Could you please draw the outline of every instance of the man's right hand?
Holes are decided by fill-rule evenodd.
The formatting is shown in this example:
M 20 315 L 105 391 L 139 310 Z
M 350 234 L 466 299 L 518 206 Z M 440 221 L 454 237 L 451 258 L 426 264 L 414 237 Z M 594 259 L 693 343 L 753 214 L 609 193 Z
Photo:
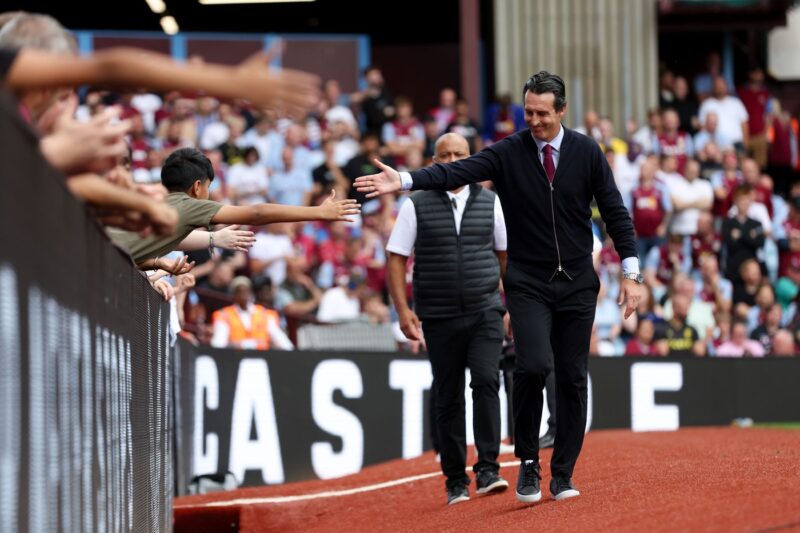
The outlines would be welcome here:
M 376 159 L 375 158 L 374 162 L 382 172 L 376 174 L 359 177 L 355 179 L 354 184 L 356 190 L 366 194 L 367 198 L 372 198 L 384 194 L 395 192 L 401 190 L 401 180 L 399 172 Z
M 513 335 L 513 331 L 509 313 L 507 311 L 503 317 L 504 329 L 507 339 L 512 340 L 514 336 Z
M 420 341 L 422 337 L 419 319 L 413 310 L 409 310 L 402 312 L 399 317 L 401 330 L 407 339 L 414 341 Z

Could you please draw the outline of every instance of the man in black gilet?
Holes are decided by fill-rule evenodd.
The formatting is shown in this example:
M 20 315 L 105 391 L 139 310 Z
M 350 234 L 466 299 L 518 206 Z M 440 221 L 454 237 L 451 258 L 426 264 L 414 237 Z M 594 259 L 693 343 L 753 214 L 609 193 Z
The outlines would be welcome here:
M 442 470 L 445 476 L 449 505 L 469 500 L 469 478 L 465 472 L 466 456 L 464 384 L 466 368 L 470 368 L 474 418 L 473 425 L 479 460 L 474 466 L 478 494 L 505 490 L 509 484 L 499 476 L 500 410 L 498 393 L 504 310 L 498 289 L 501 271 L 505 269 L 506 249 L 505 226 L 499 201 L 494 193 L 476 184 L 445 192 L 421 191 L 413 194 L 401 208 L 387 247 L 389 254 L 388 279 L 391 295 L 400 318 L 401 329 L 409 339 L 419 340 L 421 320 L 434 378 L 432 395 Z M 433 161 L 441 164 L 469 157 L 468 142 L 460 135 L 450 133 L 438 138 Z M 406 296 L 406 261 L 414 250 L 415 255 L 414 274 L 414 312 L 409 307 Z

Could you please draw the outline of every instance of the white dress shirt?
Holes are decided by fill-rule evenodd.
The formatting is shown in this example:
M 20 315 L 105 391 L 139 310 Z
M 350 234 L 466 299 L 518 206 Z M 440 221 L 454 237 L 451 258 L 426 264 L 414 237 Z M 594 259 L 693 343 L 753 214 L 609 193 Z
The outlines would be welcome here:
M 387 251 L 408 257 L 413 252 L 417 235 L 417 221 L 415 208 L 413 204 L 413 199 L 408 199 L 401 207 L 396 221 L 386 247 Z M 495 194 L 494 214 L 493 248 L 497 251 L 505 251 L 507 247 L 507 237 L 502 208 L 498 198 Z M 456 200 L 456 207 L 453 211 L 456 228 L 456 232 L 460 234 L 460 226 L 470 193 L 469 188 L 465 186 L 457 194 L 447 191 L 448 201 Z

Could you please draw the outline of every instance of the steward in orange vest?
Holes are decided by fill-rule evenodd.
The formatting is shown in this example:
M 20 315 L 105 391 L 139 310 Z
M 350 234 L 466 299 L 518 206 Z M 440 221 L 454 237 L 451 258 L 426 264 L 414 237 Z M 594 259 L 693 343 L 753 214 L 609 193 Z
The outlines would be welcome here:
M 213 321 L 215 334 L 213 344 L 248 349 L 266 350 L 271 348 L 270 328 L 278 325 L 280 320 L 278 313 L 257 304 L 250 304 L 250 298 L 252 293 L 251 282 L 248 278 L 241 276 L 234 279 L 231 284 L 231 289 L 235 303 L 213 313 Z M 218 331 L 226 329 L 228 333 L 226 342 L 218 338 Z

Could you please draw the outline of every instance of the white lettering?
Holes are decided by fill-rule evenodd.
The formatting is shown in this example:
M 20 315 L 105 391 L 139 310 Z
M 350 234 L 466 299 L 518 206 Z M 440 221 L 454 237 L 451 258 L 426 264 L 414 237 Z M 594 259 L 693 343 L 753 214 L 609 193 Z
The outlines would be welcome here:
M 193 459 L 192 471 L 194 475 L 216 473 L 218 468 L 219 437 L 214 433 L 205 434 L 203 421 L 205 409 L 216 410 L 219 406 L 219 382 L 217 366 L 213 358 L 203 355 L 196 358 L 195 366 L 194 412 Z
M 391 389 L 402 390 L 403 396 L 403 408 L 402 412 L 403 428 L 402 457 L 406 459 L 416 457 L 423 453 L 423 392 L 431 387 L 432 377 L 429 360 L 397 360 L 391 362 L 389 368 L 389 380 Z
M 363 464 L 364 435 L 362 426 L 358 418 L 348 410 L 334 403 L 333 398 L 334 391 L 341 390 L 344 397 L 352 399 L 363 396 L 363 385 L 360 370 L 354 362 L 346 360 L 328 360 L 320 363 L 316 368 L 312 377 L 312 415 L 317 425 L 326 432 L 341 438 L 342 443 L 340 452 L 334 451 L 334 446 L 328 442 L 314 442 L 311 447 L 312 466 L 319 479 L 328 479 L 358 472 Z
M 633 431 L 654 431 L 675 430 L 679 429 L 679 408 L 675 405 L 656 405 L 654 395 L 655 391 L 679 391 L 682 387 L 682 367 L 680 363 L 634 363 L 631 368 L 631 403 L 632 407 L 631 420 Z
M 266 360 L 258 359 L 243 359 L 240 364 L 236 385 L 232 419 L 229 468 L 239 481 L 243 480 L 245 472 L 250 469 L 260 470 L 265 483 L 283 483 L 284 475 L 273 397 Z M 255 425 L 256 439 L 250 441 L 250 434 L 253 424 Z

